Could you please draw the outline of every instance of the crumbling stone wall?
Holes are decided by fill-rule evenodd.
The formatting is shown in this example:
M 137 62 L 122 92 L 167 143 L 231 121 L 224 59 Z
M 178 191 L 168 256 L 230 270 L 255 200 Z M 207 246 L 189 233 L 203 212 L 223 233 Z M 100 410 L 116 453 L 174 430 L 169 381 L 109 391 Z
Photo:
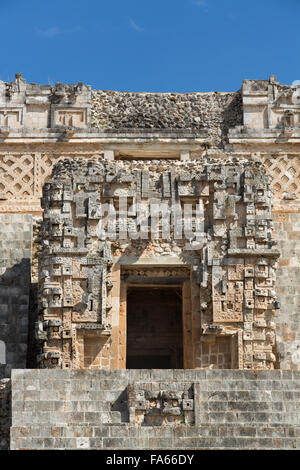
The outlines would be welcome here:
M 228 128 L 243 124 L 241 93 L 222 93 L 218 92 L 212 93 L 140 93 L 94 90 L 92 92 L 91 125 L 96 128 L 121 130 L 138 128 L 143 129 L 177 129 L 206 130 L 215 146 L 223 146 L 227 141 Z
M 265 174 L 262 165 L 248 161 L 229 159 L 221 164 L 216 160 L 191 162 L 137 162 L 73 161 L 59 162 L 53 173 L 53 179 L 45 184 L 43 197 L 44 217 L 43 231 L 44 246 L 40 267 L 40 291 L 41 297 L 38 336 L 41 342 L 41 354 L 39 358 L 41 367 L 84 367 L 84 335 L 98 335 L 105 342 L 102 352 L 107 368 L 124 368 L 124 352 L 117 348 L 126 328 L 121 322 L 120 280 L 114 279 L 114 271 L 126 257 L 147 258 L 147 264 L 157 265 L 160 255 L 168 265 L 168 255 L 177 256 L 183 266 L 188 266 L 190 271 L 188 291 L 191 298 L 193 341 L 187 341 L 190 349 L 184 367 L 203 367 L 200 352 L 203 342 L 217 341 L 223 337 L 230 338 L 231 364 L 233 368 L 273 368 L 276 361 L 274 311 L 276 307 L 275 286 L 276 259 L 280 254 L 273 247 L 271 216 L 271 192 L 269 179 Z M 165 240 L 162 232 L 158 238 L 165 252 L 159 253 L 150 236 L 147 240 L 133 239 L 127 230 L 137 219 L 137 211 L 131 208 L 128 216 L 125 240 L 110 241 L 107 228 L 99 232 L 103 217 L 101 208 L 105 201 L 119 214 L 119 195 L 129 198 L 135 208 L 137 203 L 162 200 L 170 207 L 197 200 L 197 212 L 192 221 L 198 224 L 197 236 L 176 240 L 174 226 Z M 123 221 L 118 220 L 117 231 L 119 235 Z

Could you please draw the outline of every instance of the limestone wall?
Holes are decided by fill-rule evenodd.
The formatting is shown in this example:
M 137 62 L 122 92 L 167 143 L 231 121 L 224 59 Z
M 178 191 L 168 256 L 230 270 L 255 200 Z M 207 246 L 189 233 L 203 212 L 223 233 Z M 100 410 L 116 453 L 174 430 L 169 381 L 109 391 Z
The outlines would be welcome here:
M 300 372 L 284 371 L 261 371 L 141 370 L 105 371 L 29 370 L 14 370 L 12 376 L 12 414 L 11 449 L 208 449 L 300 449 L 299 411 L 300 391 Z
M 276 325 L 276 340 L 280 366 L 283 369 L 296 369 L 300 370 L 300 295 L 299 287 L 300 271 L 300 214 L 291 212 L 274 213 L 274 232 L 281 255 L 278 264 L 276 285 L 277 295 L 280 302 L 280 310 L 277 311 L 275 319 Z
M 27 359 L 28 329 L 28 314 L 30 279 L 31 245 L 32 237 L 32 218 L 30 214 L 0 214 L 0 221 L 0 345 L 0 450 L 4 450 L 9 448 L 11 417 L 11 387 L 10 374 L 12 368 L 25 368 Z
M 1 363 L 6 365 L 7 371 L 10 368 L 26 367 L 26 360 L 28 336 L 28 313 L 30 278 L 31 249 L 32 237 L 32 218 L 30 214 L 3 215 L 0 215 L 0 238 L 1 242 L 0 259 L 0 339 L 6 346 L 2 348 Z

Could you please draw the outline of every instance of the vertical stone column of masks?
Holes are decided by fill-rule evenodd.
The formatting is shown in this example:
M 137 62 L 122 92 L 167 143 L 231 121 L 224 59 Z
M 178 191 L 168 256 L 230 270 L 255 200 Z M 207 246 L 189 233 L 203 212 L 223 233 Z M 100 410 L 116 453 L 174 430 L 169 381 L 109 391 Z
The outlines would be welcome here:
M 39 283 L 40 302 L 39 307 L 39 321 L 37 325 L 37 339 L 41 341 L 41 353 L 38 358 L 41 367 L 53 368 L 70 366 L 71 362 L 71 315 L 73 303 L 72 280 L 72 260 L 71 256 L 75 245 L 72 218 L 72 210 L 71 206 L 73 195 L 71 181 L 53 180 L 45 185 L 42 203 L 44 210 L 43 233 L 43 249 L 40 260 Z
M 273 330 L 274 326 L 272 320 L 275 296 L 274 286 L 275 278 L 276 257 L 278 253 L 272 249 L 274 242 L 272 238 L 271 207 L 271 192 L 268 178 L 261 167 L 244 164 L 244 171 L 242 176 L 243 184 L 241 188 L 238 212 L 239 228 L 230 231 L 228 256 L 228 280 L 235 280 L 235 293 L 240 286 L 242 290 L 243 313 L 241 326 L 243 333 L 243 359 L 239 358 L 239 364 L 243 364 L 243 368 L 256 369 L 269 369 L 274 367 L 275 356 L 273 352 L 275 339 Z
M 200 298 L 202 313 L 202 331 L 204 335 L 209 334 L 231 336 L 236 339 L 231 343 L 238 346 L 238 351 L 234 351 L 235 366 L 254 369 L 268 369 L 274 367 L 274 324 L 272 317 L 274 313 L 275 297 L 274 285 L 277 251 L 272 249 L 274 242 L 272 238 L 271 207 L 271 194 L 269 181 L 262 168 L 246 162 L 236 165 L 233 161 L 220 165 L 213 164 L 207 166 L 207 180 L 210 186 L 209 226 L 207 230 L 207 245 L 203 250 L 202 278 L 200 284 Z
M 238 215 L 236 211 L 236 204 L 240 199 L 239 193 L 240 183 L 240 170 L 236 167 L 231 165 L 222 167 L 222 173 L 219 175 L 217 169 L 212 169 L 211 178 L 214 182 L 213 209 L 213 236 L 215 248 L 212 265 L 213 316 L 213 323 L 232 323 L 237 327 L 237 323 L 242 322 L 243 269 L 242 271 L 242 261 L 238 259 L 232 260 L 227 258 L 228 237 L 230 237 L 235 247 L 237 247 L 237 240 L 241 233 L 241 228 L 238 223 Z
M 88 269 L 88 296 L 87 300 L 89 305 L 90 311 L 94 312 L 92 321 L 102 325 L 103 329 L 110 330 L 111 326 L 111 313 L 112 303 L 111 299 L 112 279 L 112 258 L 110 246 L 110 242 L 105 235 L 105 229 L 100 236 L 99 229 L 105 215 L 103 195 L 103 184 L 106 178 L 106 172 L 102 164 L 90 165 L 88 171 L 88 176 L 84 179 L 89 181 L 85 185 L 86 194 L 88 195 L 87 204 L 86 244 L 89 248 Z
M 45 185 L 43 201 L 44 213 L 44 249 L 41 257 L 40 296 L 40 315 L 38 327 L 38 336 L 42 344 L 39 358 L 41 367 L 60 367 L 64 368 L 79 367 L 81 362 L 80 349 L 76 343 L 80 331 L 85 331 L 98 333 L 109 328 L 107 311 L 109 306 L 107 300 L 107 292 L 111 286 L 110 277 L 111 259 L 108 243 L 99 241 L 97 228 L 101 215 L 101 184 L 103 180 L 103 175 L 97 175 L 97 171 L 85 168 L 73 173 L 72 179 L 59 180 L 54 179 Z
M 272 234 L 273 225 L 271 216 L 272 202 L 272 193 L 270 183 L 270 178 L 262 171 L 262 167 L 256 168 L 254 165 L 250 174 L 248 170 L 245 171 L 245 181 L 247 181 L 247 176 L 252 176 L 253 208 L 253 214 L 248 214 L 247 219 L 247 224 L 245 232 L 249 226 L 254 236 L 247 238 L 247 245 L 251 248 L 253 243 L 257 255 L 254 266 L 254 284 L 253 289 L 254 303 L 253 318 L 245 313 L 245 319 L 244 330 L 249 332 L 252 337 L 252 349 L 253 357 L 251 365 L 245 359 L 245 366 L 260 369 L 272 369 L 276 360 L 275 353 L 275 323 L 273 319 L 275 312 L 274 308 L 277 306 L 275 290 L 275 272 L 277 265 L 277 260 L 278 254 L 272 248 L 275 244 Z M 252 259 L 249 258 L 250 265 L 245 266 L 245 273 L 247 267 L 248 275 L 253 271 Z M 248 211 L 252 206 L 248 204 Z M 251 279 L 250 275 L 247 279 Z

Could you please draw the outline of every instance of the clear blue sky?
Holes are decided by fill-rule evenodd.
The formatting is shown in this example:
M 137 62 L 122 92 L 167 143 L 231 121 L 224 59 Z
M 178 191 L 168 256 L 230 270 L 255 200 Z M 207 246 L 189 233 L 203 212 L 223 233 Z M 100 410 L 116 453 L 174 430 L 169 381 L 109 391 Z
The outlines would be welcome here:
M 43 84 L 61 82 L 72 83 L 82 81 L 96 89 L 131 91 L 174 92 L 201 91 L 233 91 L 238 89 L 245 78 L 267 78 L 274 73 L 282 83 L 289 84 L 300 78 L 300 0 L 98 0 L 0 0 L 0 80 L 12 80 L 16 71 L 22 73 L 28 82 Z

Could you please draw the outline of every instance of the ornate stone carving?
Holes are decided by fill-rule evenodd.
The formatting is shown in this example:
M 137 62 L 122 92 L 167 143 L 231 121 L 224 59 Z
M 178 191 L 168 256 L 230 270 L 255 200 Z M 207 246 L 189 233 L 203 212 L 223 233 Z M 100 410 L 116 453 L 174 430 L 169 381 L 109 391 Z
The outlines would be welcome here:
M 134 255 L 142 256 L 147 244 L 153 243 L 151 231 L 147 232 L 148 240 L 139 240 L 137 231 L 131 240 L 131 225 L 124 222 L 126 218 L 136 225 L 138 217 L 137 205 L 142 201 L 146 208 L 159 199 L 168 207 L 167 218 L 174 206 L 184 208 L 184 204 L 189 203 L 188 230 L 182 232 L 182 238 L 175 248 L 179 250 L 173 254 L 169 246 L 178 231 L 179 218 L 169 220 L 170 230 L 166 240 L 162 231 L 159 243 L 163 250 L 162 255 L 175 255 L 182 260 L 183 266 L 122 266 L 122 282 L 162 279 L 166 282 L 193 282 L 193 308 L 199 311 L 197 323 L 200 327 L 194 342 L 214 340 L 229 358 L 241 368 L 274 368 L 274 337 L 271 322 L 276 299 L 274 290 L 276 262 L 279 253 L 274 247 L 271 218 L 271 191 L 269 178 L 265 174 L 262 165 L 240 160 L 238 165 L 230 158 L 221 164 L 216 162 L 187 162 L 183 165 L 174 163 L 161 177 L 160 162 L 149 170 L 146 163 L 138 170 L 129 162 L 75 162 L 73 171 L 69 160 L 59 162 L 50 181 L 45 184 L 42 202 L 44 209 L 44 248 L 41 260 L 40 277 L 41 307 L 40 318 L 48 338 L 39 330 L 39 337 L 43 342 L 42 366 L 48 362 L 47 354 L 60 348 L 63 359 L 56 361 L 57 367 L 79 364 L 76 349 L 77 336 L 84 342 L 85 335 L 109 335 L 112 322 L 113 291 L 112 270 L 113 264 L 112 253 L 116 257 L 115 243 L 121 249 L 123 242 L 127 248 L 133 246 Z M 114 231 L 108 224 L 104 224 L 106 213 L 102 211 L 105 205 L 114 209 Z M 61 320 L 61 325 L 54 332 L 48 320 Z M 126 215 L 118 195 L 127 196 Z M 183 195 L 178 190 L 178 183 L 186 185 Z M 228 358 L 218 365 L 225 368 L 230 362 Z M 152 227 L 147 214 L 144 227 Z M 213 347 L 207 357 L 214 358 Z M 202 366 L 200 353 L 196 363 Z M 73 345 L 66 350 L 63 343 Z M 227 342 L 226 337 L 239 339 Z M 111 345 L 105 352 L 109 357 Z
M 40 129 L 60 127 L 85 128 L 89 127 L 90 119 L 90 108 L 91 94 L 90 87 L 80 83 L 76 85 L 65 85 L 61 83 L 57 83 L 54 87 L 50 85 L 45 86 L 41 86 L 34 84 L 28 84 L 18 73 L 14 82 L 4 84 L 0 89 L 0 128 L 7 128 L 9 132 L 14 132 L 23 128 L 32 129 Z
M 300 198 L 300 159 L 298 155 L 289 154 L 285 155 L 273 156 L 264 155 L 264 165 L 268 173 L 272 178 L 272 185 L 274 192 L 274 199 L 287 199 L 291 200 Z
M 194 424 L 194 390 L 192 385 L 189 390 L 173 390 L 167 389 L 167 383 L 165 390 L 150 390 L 147 384 L 139 384 L 129 385 L 128 390 L 129 420 L 131 424 L 149 426 L 174 425 L 190 425 Z

